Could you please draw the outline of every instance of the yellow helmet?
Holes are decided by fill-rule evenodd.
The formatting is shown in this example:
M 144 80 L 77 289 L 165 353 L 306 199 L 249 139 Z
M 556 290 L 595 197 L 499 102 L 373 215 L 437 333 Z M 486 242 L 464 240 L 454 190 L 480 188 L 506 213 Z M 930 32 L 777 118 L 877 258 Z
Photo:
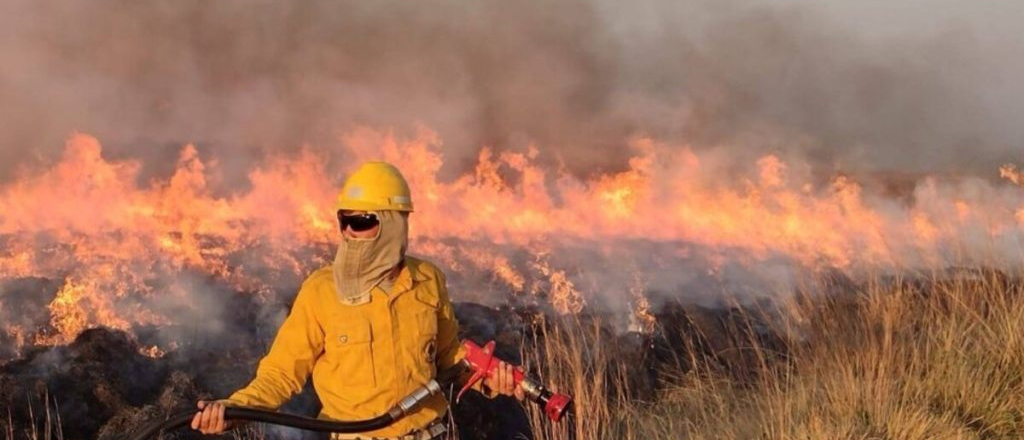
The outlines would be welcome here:
M 406 181 L 397 168 L 386 162 L 373 161 L 364 163 L 348 177 L 337 197 L 335 209 L 340 210 L 369 211 L 392 210 L 409 212 L 413 211 L 410 189 Z

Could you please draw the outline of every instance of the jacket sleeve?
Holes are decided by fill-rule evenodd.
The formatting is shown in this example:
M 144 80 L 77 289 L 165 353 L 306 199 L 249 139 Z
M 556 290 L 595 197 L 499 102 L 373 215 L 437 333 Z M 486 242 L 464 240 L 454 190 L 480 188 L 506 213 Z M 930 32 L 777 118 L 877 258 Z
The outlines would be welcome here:
M 438 347 L 437 371 L 444 371 L 455 366 L 465 357 L 465 351 L 459 339 L 458 331 L 459 325 L 447 290 L 446 277 L 438 270 L 438 283 L 439 299 L 437 343 Z M 489 398 L 494 398 L 500 394 L 483 385 L 482 381 L 471 387 Z M 470 378 L 468 373 L 459 378 L 463 383 Z
M 260 362 L 254 379 L 244 388 L 236 392 L 223 402 L 228 405 L 272 409 L 277 409 L 294 395 L 300 392 L 312 371 L 314 363 L 323 351 L 324 343 L 324 332 L 315 313 L 315 284 L 307 280 L 299 291 L 289 315 L 280 328 L 268 353 Z

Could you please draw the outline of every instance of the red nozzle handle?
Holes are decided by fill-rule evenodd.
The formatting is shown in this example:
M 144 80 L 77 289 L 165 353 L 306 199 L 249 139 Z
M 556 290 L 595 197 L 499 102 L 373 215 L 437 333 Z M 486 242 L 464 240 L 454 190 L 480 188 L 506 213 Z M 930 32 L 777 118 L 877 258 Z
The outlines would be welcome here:
M 482 348 L 477 345 L 472 341 L 467 339 L 463 342 L 463 346 L 466 351 L 464 361 L 472 372 L 471 376 L 460 390 L 456 398 L 456 404 L 460 401 L 463 394 L 481 380 L 490 376 L 497 367 L 497 363 L 494 358 L 493 353 L 496 345 L 494 341 L 490 341 Z

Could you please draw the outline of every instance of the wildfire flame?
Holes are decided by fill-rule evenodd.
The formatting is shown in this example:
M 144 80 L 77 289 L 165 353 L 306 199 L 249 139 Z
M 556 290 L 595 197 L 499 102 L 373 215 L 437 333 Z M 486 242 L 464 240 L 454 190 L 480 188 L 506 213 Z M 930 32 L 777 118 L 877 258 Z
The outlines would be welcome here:
M 249 172 L 249 188 L 221 196 L 210 182 L 219 173 L 216 160 L 203 162 L 195 145 L 183 146 L 171 177 L 139 185 L 140 162 L 104 159 L 98 139 L 79 133 L 68 139 L 63 157 L 47 168 L 22 170 L 18 178 L 0 188 L 0 279 L 35 277 L 64 280 L 49 308 L 49 329 L 32 334 L 15 323 L 3 330 L 15 343 L 65 344 L 85 328 L 101 325 L 124 329 L 141 324 L 162 325 L 176 319 L 136 298 L 168 297 L 190 302 L 188 284 L 155 283 L 159 275 L 189 271 L 217 279 L 240 291 L 264 292 L 273 288 L 268 273 L 304 274 L 325 260 L 338 236 L 330 205 L 343 175 L 362 160 L 383 159 L 396 164 L 410 181 L 417 210 L 411 223 L 412 252 L 424 255 L 469 278 L 485 278 L 513 296 L 542 295 L 559 313 L 578 313 L 597 300 L 592 291 L 606 288 L 598 281 L 588 281 L 581 274 L 609 269 L 588 266 L 589 262 L 557 260 L 561 246 L 583 242 L 611 260 L 629 259 L 628 242 L 676 243 L 663 259 L 682 258 L 699 247 L 713 263 L 737 258 L 749 264 L 780 256 L 808 268 L 835 268 L 849 272 L 943 264 L 959 258 L 989 262 L 1020 262 L 1019 242 L 1024 234 L 1024 197 L 1019 188 L 970 179 L 952 183 L 926 178 L 914 189 L 909 202 L 869 193 L 853 179 L 841 175 L 822 185 L 774 155 L 757 158 L 750 173 L 725 178 L 720 158 L 648 139 L 635 139 L 629 146 L 635 154 L 623 171 L 584 178 L 539 166 L 537 150 L 498 153 L 481 148 L 474 169 L 448 181 L 438 178 L 442 163 L 441 140 L 427 129 L 408 140 L 374 130 L 357 130 L 343 138 L 346 169 L 325 169 L 330 157 L 306 149 L 293 156 L 274 156 Z M 622 293 L 631 308 L 630 326 L 648 331 L 653 327 L 645 272 L 672 268 L 638 266 L 634 260 L 621 262 L 634 274 Z M 1000 177 L 1015 185 L 1024 185 L 1024 178 L 1013 165 L 1002 167 Z M 319 249 L 320 259 L 309 259 L 309 247 Z M 0 298 L 0 314 L 9 313 L 3 306 L 10 298 Z M 160 356 L 160 347 L 149 347 L 146 352 Z

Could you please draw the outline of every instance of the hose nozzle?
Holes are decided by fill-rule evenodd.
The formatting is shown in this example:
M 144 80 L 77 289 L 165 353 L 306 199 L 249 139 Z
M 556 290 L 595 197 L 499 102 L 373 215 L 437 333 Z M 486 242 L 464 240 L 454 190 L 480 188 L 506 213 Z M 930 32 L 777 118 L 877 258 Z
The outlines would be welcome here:
M 519 383 L 529 399 L 534 402 L 543 407 L 544 411 L 548 418 L 555 422 L 559 422 L 572 404 L 572 397 L 566 394 L 558 393 L 553 392 L 529 377 L 524 377 Z
M 513 375 L 514 384 L 520 386 L 530 400 L 542 406 L 547 417 L 555 422 L 561 421 L 562 416 L 572 407 L 572 397 L 566 394 L 554 393 L 535 380 L 526 376 L 521 370 L 515 369 Z M 473 373 L 471 377 L 459 392 L 457 400 L 461 398 L 462 394 L 482 379 L 493 376 L 501 360 L 494 356 L 495 341 L 489 341 L 483 348 L 469 340 L 464 340 L 463 345 L 466 350 L 466 356 L 464 361 Z

